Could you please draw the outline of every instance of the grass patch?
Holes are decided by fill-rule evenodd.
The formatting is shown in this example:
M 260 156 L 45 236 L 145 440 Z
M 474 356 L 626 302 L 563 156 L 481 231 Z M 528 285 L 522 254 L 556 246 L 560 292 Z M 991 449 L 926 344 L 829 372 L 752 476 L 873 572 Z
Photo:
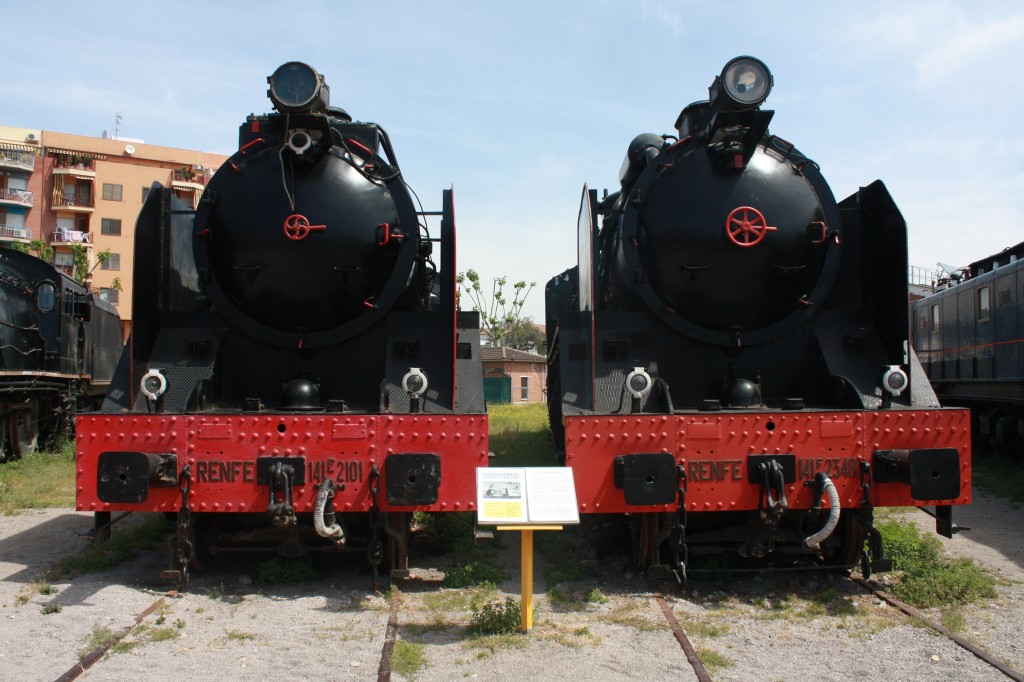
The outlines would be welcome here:
M 669 627 L 666 621 L 652 619 L 641 604 L 634 602 L 630 602 L 614 608 L 604 619 L 607 623 L 633 628 L 645 632 L 658 630 Z
M 395 642 L 391 660 L 392 671 L 406 678 L 415 679 L 416 675 L 426 664 L 425 649 L 424 645 L 401 640 Z
M 695 650 L 699 658 L 709 673 L 733 667 L 733 662 L 723 655 L 710 648 L 701 646 L 696 648 Z
M 591 605 L 603 604 L 609 601 L 608 597 L 596 586 L 583 586 L 557 585 L 548 589 L 548 597 L 552 605 L 556 605 L 568 610 L 579 610 Z
M 292 584 L 312 581 L 318 579 L 310 556 L 298 558 L 275 557 L 260 564 L 258 572 L 258 577 L 261 582 L 272 584 Z
M 556 462 L 548 422 L 547 406 L 543 403 L 534 403 L 525 405 L 505 404 L 488 406 L 489 428 L 489 447 L 496 454 L 491 466 L 555 466 Z
M 253 633 L 234 629 L 226 631 L 226 637 L 228 641 L 237 642 L 243 642 L 255 640 L 257 636 Z
M 474 586 L 481 586 L 490 587 L 507 578 L 504 569 L 489 561 L 480 559 L 473 561 L 446 573 L 443 582 L 444 587 L 455 588 Z
M 18 460 L 5 463 L 0 467 L 0 513 L 10 515 L 22 509 L 64 507 L 73 507 L 75 495 L 74 474 L 74 440 L 63 438 L 45 450 L 27 455 Z
M 42 607 L 41 613 L 45 615 L 62 612 L 62 606 L 58 601 L 52 601 Z
M 118 636 L 116 632 L 107 626 L 103 625 L 94 625 L 91 633 L 86 639 L 82 648 L 78 650 L 78 654 L 79 658 L 83 658 L 88 654 L 98 648 L 105 646 L 112 641 Z
M 474 589 L 457 589 L 443 590 L 423 594 L 422 599 L 425 606 L 432 612 L 460 611 L 465 612 L 478 610 L 493 596 L 496 589 L 493 584 L 483 584 Z
M 160 543 L 173 528 L 173 524 L 160 514 L 155 514 L 134 527 L 115 529 L 109 541 L 103 543 L 90 545 L 76 555 L 62 559 L 47 572 L 47 579 L 52 580 L 75 577 L 84 573 L 103 572 L 132 559 L 141 551 L 152 549 Z
M 996 598 L 995 580 L 970 559 L 964 558 L 949 560 L 941 557 L 942 542 L 930 535 L 922 535 L 915 525 L 894 520 L 888 520 L 876 525 L 882 535 L 885 552 L 893 561 L 893 569 L 903 573 L 893 590 L 894 594 L 901 599 L 915 606 L 923 608 L 969 604 L 985 598 Z
M 1024 501 L 1024 470 L 1019 465 L 1018 461 L 1007 457 L 991 456 L 978 458 L 972 463 L 973 471 L 973 483 L 979 487 L 995 495 L 1009 499 L 1019 503 Z

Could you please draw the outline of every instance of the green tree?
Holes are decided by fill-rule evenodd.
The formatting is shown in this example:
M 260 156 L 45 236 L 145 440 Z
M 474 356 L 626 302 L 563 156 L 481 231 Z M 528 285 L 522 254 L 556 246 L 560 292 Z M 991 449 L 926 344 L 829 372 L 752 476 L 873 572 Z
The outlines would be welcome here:
M 518 281 L 511 285 L 513 293 L 512 300 L 508 300 L 505 294 L 505 288 L 508 284 L 508 278 L 504 276 L 494 278 L 489 295 L 481 285 L 479 274 L 471 269 L 457 274 L 457 292 L 461 303 L 463 293 L 470 300 L 473 309 L 480 313 L 482 331 L 491 338 L 495 346 L 507 345 L 506 339 L 512 331 L 522 324 L 522 309 L 528 295 L 536 285 L 536 282 Z
M 511 348 L 546 355 L 547 349 L 547 341 L 545 332 L 533 322 L 532 317 L 525 317 L 515 326 L 506 332 L 504 346 Z
M 88 262 L 88 255 L 86 247 L 80 244 L 70 244 L 69 247 L 71 251 L 74 265 L 74 277 L 80 284 L 84 284 L 85 281 L 102 262 L 104 260 L 110 257 L 113 253 L 110 249 L 106 249 L 96 254 L 96 263 L 90 270 Z
M 13 244 L 13 248 L 24 253 L 33 253 L 39 258 L 48 262 L 52 262 L 54 251 L 52 247 L 48 245 L 44 240 L 31 240 L 28 244 L 17 242 Z

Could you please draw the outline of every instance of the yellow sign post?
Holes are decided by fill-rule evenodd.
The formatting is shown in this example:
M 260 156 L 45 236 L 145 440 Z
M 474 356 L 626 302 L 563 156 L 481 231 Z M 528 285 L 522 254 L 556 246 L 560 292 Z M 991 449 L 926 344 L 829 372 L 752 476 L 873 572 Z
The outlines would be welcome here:
M 562 531 L 562 524 L 579 524 L 579 517 L 572 469 L 563 467 L 533 467 L 519 468 L 497 467 L 482 467 L 477 469 L 477 522 L 481 525 L 495 525 L 498 530 L 521 530 L 521 631 L 527 634 L 533 625 L 533 532 L 537 530 Z
M 521 631 L 527 634 L 532 627 L 533 615 L 533 531 L 540 530 L 562 531 L 563 527 L 559 525 L 530 525 L 526 526 L 497 526 L 497 530 L 521 530 Z

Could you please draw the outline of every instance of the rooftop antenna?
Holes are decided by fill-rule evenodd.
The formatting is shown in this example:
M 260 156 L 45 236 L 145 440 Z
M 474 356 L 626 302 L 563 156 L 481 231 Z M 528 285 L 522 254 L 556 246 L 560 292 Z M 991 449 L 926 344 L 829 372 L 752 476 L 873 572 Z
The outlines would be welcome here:
M 119 139 L 119 132 L 121 124 L 123 120 L 121 113 L 115 113 L 115 123 L 113 139 Z

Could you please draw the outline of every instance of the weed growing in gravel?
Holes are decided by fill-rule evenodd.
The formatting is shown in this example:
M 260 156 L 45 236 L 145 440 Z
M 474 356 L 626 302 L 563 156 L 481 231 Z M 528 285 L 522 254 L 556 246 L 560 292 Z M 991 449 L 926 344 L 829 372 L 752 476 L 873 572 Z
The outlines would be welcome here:
M 966 629 L 966 625 L 962 610 L 956 606 L 942 609 L 941 616 L 941 623 L 950 630 L 956 632 L 964 632 Z
M 273 584 L 291 584 L 312 581 L 318 579 L 310 557 L 292 558 L 275 557 L 261 563 L 259 567 L 258 575 L 261 582 Z
M 548 589 L 548 597 L 552 605 L 558 606 L 568 610 L 580 610 L 589 605 L 603 604 L 609 601 L 608 597 L 598 588 L 594 586 L 558 585 Z
M 474 608 L 472 618 L 468 630 L 472 635 L 497 635 L 517 633 L 520 629 L 522 616 L 519 602 L 511 598 L 506 598 L 504 603 L 493 602 L 484 604 L 480 609 Z
M 93 626 L 91 633 L 86 639 L 82 648 L 77 651 L 79 658 L 83 658 L 93 651 L 106 645 L 117 637 L 117 633 L 106 625 L 100 625 L 98 624 Z
M 995 580 L 968 558 L 949 560 L 941 557 L 941 542 L 935 537 L 928 535 L 923 536 L 915 525 L 894 520 L 888 520 L 876 525 L 882 535 L 886 554 L 893 560 L 894 570 L 901 571 L 903 575 L 893 589 L 895 595 L 913 605 L 924 608 L 957 604 L 968 604 L 983 599 L 996 597 Z
M 714 672 L 733 667 L 733 662 L 723 655 L 714 650 L 707 647 L 696 647 L 695 651 L 706 669 L 710 672 Z
M 679 619 L 685 631 L 692 636 L 697 637 L 717 638 L 729 634 L 730 630 L 729 625 L 717 617 L 711 617 L 706 615 L 699 618 L 695 617 L 687 617 Z
M 426 664 L 425 649 L 424 645 L 403 640 L 397 640 L 392 653 L 391 663 L 392 671 L 406 678 L 415 679 L 416 675 Z
M 256 639 L 256 634 L 235 629 L 234 629 L 226 631 L 226 638 L 228 641 L 239 642 L 251 641 Z
M 486 658 L 500 650 L 507 650 L 522 649 L 529 646 L 531 639 L 526 635 L 517 633 L 515 634 L 493 635 L 475 637 L 467 641 L 464 646 L 471 649 L 480 649 L 476 655 L 477 660 Z
M 557 625 L 550 622 L 546 622 L 541 632 L 534 635 L 534 637 L 557 643 L 562 646 L 570 648 L 581 648 L 585 646 L 597 646 L 601 644 L 602 638 L 593 634 L 587 627 L 570 628 Z
M 431 612 L 446 612 L 453 611 L 468 612 L 478 610 L 496 595 L 496 587 L 493 583 L 485 582 L 472 589 L 448 589 L 422 594 L 422 602 Z
M 641 631 L 652 631 L 668 627 L 667 622 L 663 620 L 654 620 L 641 604 L 634 602 L 629 602 L 614 608 L 604 619 L 607 623 L 634 628 Z
M 103 572 L 132 559 L 140 552 L 151 549 L 166 537 L 173 525 L 160 514 L 153 514 L 143 522 L 133 527 L 116 529 L 109 540 L 103 543 L 90 545 L 76 555 L 62 559 L 46 573 L 50 581 L 65 578 L 73 578 L 81 574 Z
M 56 613 L 62 612 L 62 606 L 59 602 L 55 601 L 51 601 L 42 607 L 41 613 L 45 615 Z

